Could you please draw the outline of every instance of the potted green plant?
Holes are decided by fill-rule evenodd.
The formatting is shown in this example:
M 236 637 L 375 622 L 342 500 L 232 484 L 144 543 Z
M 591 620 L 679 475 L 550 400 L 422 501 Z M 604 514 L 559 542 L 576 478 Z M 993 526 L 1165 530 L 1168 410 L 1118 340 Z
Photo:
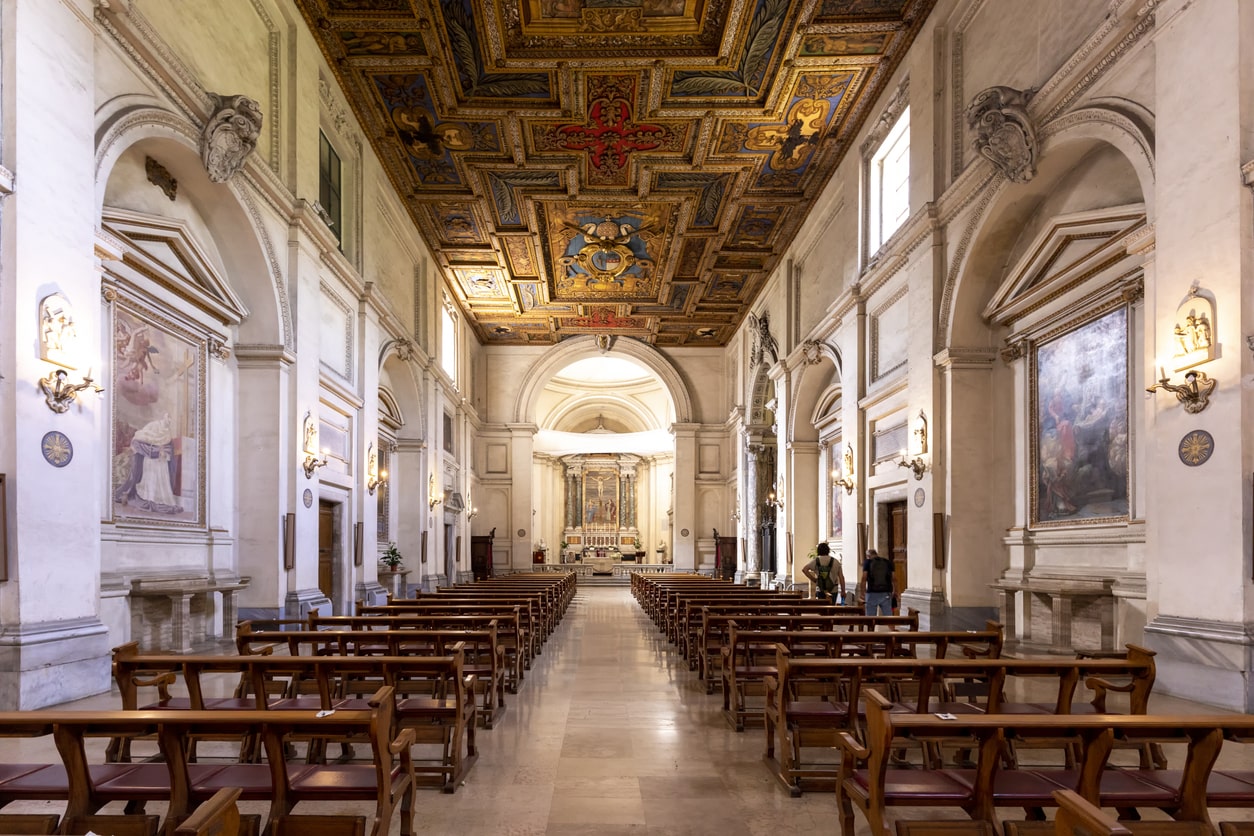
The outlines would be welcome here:
M 385 565 L 389 571 L 397 572 L 403 561 L 403 556 L 398 549 L 394 542 L 389 542 L 387 549 L 381 555 L 379 559 L 381 564 Z

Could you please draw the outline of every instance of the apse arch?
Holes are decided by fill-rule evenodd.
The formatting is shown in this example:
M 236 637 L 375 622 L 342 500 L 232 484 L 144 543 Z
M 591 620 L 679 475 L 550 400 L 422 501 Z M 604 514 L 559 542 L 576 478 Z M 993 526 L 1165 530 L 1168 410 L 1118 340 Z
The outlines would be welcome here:
M 121 100 L 111 103 L 115 110 L 98 114 L 98 141 L 95 160 L 96 216 L 99 225 L 111 193 L 125 189 L 128 203 L 120 207 L 163 217 L 196 218 L 198 226 L 209 236 L 230 285 L 246 303 L 250 315 L 239 325 L 239 342 L 249 344 L 295 346 L 285 283 L 273 242 L 260 211 L 245 185 L 247 175 L 243 172 L 224 185 L 210 182 L 199 152 L 199 130 L 189 120 L 162 108 Z M 147 158 L 152 158 L 174 178 L 183 209 L 153 187 L 126 189 L 144 174 Z M 268 276 L 269 282 L 248 281 L 255 276 Z
M 571 363 L 585 358 L 598 356 L 604 353 L 594 336 L 588 335 L 565 340 L 549 351 L 527 371 L 520 386 L 514 409 L 514 422 L 519 423 L 535 423 L 540 400 L 549 382 Z M 693 417 L 692 395 L 677 370 L 660 352 L 644 343 L 620 337 L 614 341 L 608 355 L 619 358 L 630 360 L 650 371 L 661 383 L 668 396 L 676 424 L 692 423 Z
M 1006 250 L 1006 239 L 1028 219 L 1056 185 L 1068 175 L 1079 161 L 1099 148 L 1112 148 L 1131 169 L 1150 224 L 1154 222 L 1155 169 L 1152 126 L 1114 106 L 1104 105 L 1086 107 L 1064 115 L 1046 124 L 1038 133 L 1038 174 L 1027 184 L 1012 183 L 999 173 L 994 175 L 974 212 L 963 228 L 945 279 L 937 323 L 943 346 L 975 347 L 988 342 L 991 332 L 983 322 L 981 314 L 992 274 L 998 276 L 1009 266 L 997 260 Z M 1000 282 L 991 281 L 993 290 Z

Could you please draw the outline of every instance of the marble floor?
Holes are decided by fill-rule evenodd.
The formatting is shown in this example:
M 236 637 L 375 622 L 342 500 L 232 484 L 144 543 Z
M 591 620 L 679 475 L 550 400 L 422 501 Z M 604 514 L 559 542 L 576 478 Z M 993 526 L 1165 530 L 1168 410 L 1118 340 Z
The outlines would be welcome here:
M 759 728 L 736 734 L 722 717 L 720 695 L 710 695 L 637 605 L 626 587 L 582 587 L 516 696 L 508 694 L 506 715 L 491 731 L 479 731 L 480 759 L 455 795 L 422 789 L 418 797 L 417 832 L 465 836 L 519 834 L 710 834 L 732 836 L 834 833 L 838 828 L 834 793 L 818 792 L 791 799 L 763 760 L 763 732 Z M 1152 706 L 1157 712 L 1212 713 L 1214 709 L 1159 696 Z M 117 708 L 117 692 L 67 704 L 65 708 Z M 7 745 L 0 745 L 0 759 L 16 757 Z M 1254 762 L 1242 753 L 1230 754 L 1225 746 L 1224 763 L 1234 757 Z M 859 815 L 858 836 L 870 833 Z M 1246 818 L 1238 812 L 1223 819 Z M 24 748 L 22 758 L 35 754 Z

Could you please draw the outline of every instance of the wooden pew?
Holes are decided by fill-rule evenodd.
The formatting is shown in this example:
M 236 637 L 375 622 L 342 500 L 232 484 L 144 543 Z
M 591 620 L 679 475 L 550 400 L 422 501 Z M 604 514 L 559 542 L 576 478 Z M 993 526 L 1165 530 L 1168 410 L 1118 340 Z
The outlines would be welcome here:
M 281 713 L 312 710 L 333 711 L 361 710 L 370 704 L 361 692 L 372 693 L 382 682 L 396 698 L 393 714 L 398 727 L 414 732 L 414 743 L 441 747 L 438 757 L 412 759 L 411 770 L 417 775 L 432 777 L 445 792 L 453 793 L 476 761 L 474 675 L 462 672 L 463 648 L 454 645 L 449 655 L 434 657 L 402 656 L 178 656 L 137 654 L 131 644 L 115 649 L 114 674 L 121 693 L 123 710 L 228 712 L 241 709 L 239 698 L 206 698 L 205 678 L 222 673 L 251 683 L 250 709 Z M 139 695 L 142 683 L 154 673 L 181 678 L 188 695 L 140 705 Z M 313 695 L 290 688 L 276 696 L 268 686 L 276 680 L 314 684 Z M 315 741 L 311 749 L 315 755 L 323 748 Z M 240 736 L 248 740 L 253 733 L 247 730 Z
M 521 606 L 466 606 L 433 604 L 409 609 L 393 608 L 388 605 L 359 607 L 357 616 L 322 616 L 312 612 L 305 627 L 312 630 L 409 629 L 475 629 L 496 621 L 498 641 L 505 650 L 507 666 L 506 688 L 512 693 L 517 692 L 534 655 L 531 645 L 530 628 L 523 620 Z
M 1124 810 L 1158 809 L 1179 822 L 1196 822 L 1213 831 L 1211 809 L 1254 806 L 1254 786 L 1245 780 L 1251 773 L 1213 768 L 1225 740 L 1245 743 L 1254 739 L 1254 717 L 1247 715 L 974 715 L 940 715 L 936 713 L 894 713 L 891 701 L 874 692 L 867 696 L 867 724 L 865 745 L 846 732 L 840 739 L 845 754 L 836 788 L 842 836 L 854 834 L 854 806 L 861 810 L 875 836 L 890 836 L 887 807 L 960 807 L 973 819 L 994 823 L 997 807 L 1021 807 L 1031 811 L 1057 804 L 1056 790 L 1071 789 L 1095 807 L 1112 807 Z M 953 734 L 967 735 L 978 741 L 978 761 L 974 770 L 948 767 L 893 768 L 891 751 L 903 742 L 922 742 Z M 1188 747 L 1182 767 L 1171 771 L 1152 768 L 1107 768 L 1116 740 L 1148 738 L 1179 741 Z M 1028 768 L 1004 768 L 1005 740 L 1060 740 L 1072 736 L 1082 739 L 1082 759 L 1077 767 L 1038 765 Z
M 368 710 L 304 711 L 225 710 L 217 711 L 62 711 L 0 712 L 0 736 L 37 737 L 50 735 L 55 739 L 60 761 L 6 765 L 9 776 L 0 781 L 0 805 L 16 801 L 65 801 L 65 832 L 81 832 L 75 823 L 100 824 L 99 811 L 111 802 L 141 806 L 151 801 L 169 801 L 166 824 L 170 833 L 223 786 L 240 787 L 240 799 L 269 802 L 266 831 L 341 836 L 355 831 L 351 827 L 328 828 L 324 817 L 308 818 L 294 811 L 304 801 L 363 802 L 373 804 L 371 836 L 387 833 L 396 810 L 401 810 L 400 833 L 413 834 L 414 776 L 409 755 L 414 733 L 407 729 L 393 736 L 395 696 L 386 687 L 372 697 Z M 288 762 L 284 753 L 290 738 L 348 735 L 370 742 L 371 762 L 327 765 Z M 257 732 L 269 757 L 265 764 L 193 763 L 187 758 L 188 742 L 197 735 L 239 734 Z M 163 760 L 139 764 L 93 764 L 86 755 L 87 737 L 156 733 Z M 149 816 L 139 813 L 112 818 L 108 833 L 128 831 Z M 357 825 L 362 817 L 350 816 Z
M 175 828 L 173 836 L 257 836 L 259 820 L 257 816 L 241 816 L 237 802 L 242 790 L 237 787 L 221 789 L 198 807 L 195 812 Z
M 740 601 L 720 599 L 718 603 L 690 599 L 686 599 L 681 602 L 679 646 L 681 654 L 688 662 L 690 670 L 698 670 L 700 666 L 698 653 L 705 614 L 722 616 L 783 614 L 792 615 L 836 615 L 863 616 L 863 608 L 838 605 L 815 599 L 796 599 L 790 598 L 773 601 Z
M 485 728 L 490 729 L 505 710 L 505 650 L 497 641 L 496 620 L 491 620 L 481 629 L 424 630 L 420 629 L 376 630 L 313 630 L 261 632 L 239 629 L 236 638 L 237 648 L 242 655 L 250 655 L 254 648 L 285 645 L 289 656 L 448 656 L 454 646 L 459 646 L 463 655 L 462 672 L 476 676 L 477 692 L 483 700 L 477 716 Z
M 356 617 L 383 617 L 392 618 L 448 616 L 477 616 L 486 615 L 504 617 L 507 630 L 510 622 L 516 620 L 517 642 L 523 651 L 522 665 L 524 669 L 530 669 L 532 661 L 540 652 L 542 643 L 542 632 L 539 626 L 539 605 L 534 599 L 524 598 L 512 603 L 497 601 L 475 601 L 449 598 L 439 599 L 433 596 L 428 598 L 410 599 L 392 599 L 389 604 L 369 606 L 360 605 Z M 334 616 L 320 616 L 311 623 L 311 628 L 320 628 L 324 619 L 346 618 Z
M 721 682 L 721 669 L 710 663 L 714 660 L 721 662 L 724 648 L 728 645 L 728 627 L 734 621 L 745 630 L 846 630 L 863 632 L 878 629 L 918 631 L 918 612 L 911 609 L 907 615 L 889 616 L 857 614 L 853 615 L 839 613 L 823 615 L 758 612 L 754 613 L 719 613 L 703 606 L 702 619 L 698 642 L 702 648 L 698 658 L 698 677 L 706 681 L 706 693 L 713 693 L 715 685 Z
M 764 679 L 765 699 L 762 715 L 766 734 L 766 759 L 777 761 L 777 776 L 794 797 L 815 786 L 828 788 L 836 777 L 839 761 L 830 757 L 837 753 L 839 732 L 858 731 L 859 711 L 848 695 L 861 691 L 864 668 L 851 673 L 843 667 L 831 676 L 814 667 L 808 674 L 795 668 L 797 645 L 776 645 L 773 671 Z M 967 658 L 999 658 L 1004 639 L 1004 627 L 996 622 L 987 622 L 985 631 L 874 632 L 868 635 L 853 634 L 849 639 L 861 655 L 882 658 L 918 657 L 922 655 L 943 658 L 953 651 Z M 817 750 L 827 754 L 828 760 L 815 760 L 806 756 L 806 750 Z M 883 683 L 870 682 L 871 687 L 882 687 Z M 921 646 L 926 648 L 927 654 L 918 653 Z M 897 691 L 905 683 L 898 681 Z
M 752 692 L 763 696 L 767 678 L 786 683 L 796 692 L 808 684 L 794 676 L 781 675 L 777 666 L 794 661 L 799 657 L 825 659 L 855 658 L 860 659 L 943 659 L 953 645 L 970 658 L 997 659 L 1005 637 L 1002 625 L 992 622 L 985 631 L 912 631 L 824 630 L 822 625 L 808 629 L 775 628 L 774 623 L 742 631 L 738 620 L 734 619 L 728 624 L 727 643 L 722 650 L 721 676 L 724 714 L 736 731 L 743 731 L 747 721 L 763 721 L 765 706 L 748 704 Z M 799 616 L 796 619 L 824 621 L 823 617 Z M 832 696 L 825 687 L 819 690 L 825 696 Z

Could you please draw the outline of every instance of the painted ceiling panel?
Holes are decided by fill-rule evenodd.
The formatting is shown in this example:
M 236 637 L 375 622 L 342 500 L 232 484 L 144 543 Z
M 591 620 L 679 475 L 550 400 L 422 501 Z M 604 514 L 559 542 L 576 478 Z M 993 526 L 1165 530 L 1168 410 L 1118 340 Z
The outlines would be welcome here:
M 296 0 L 399 194 L 437 261 L 446 287 L 455 295 L 483 343 L 554 343 L 574 333 L 626 334 L 660 345 L 722 345 L 733 335 L 841 158 L 936 0 L 497 0 Z

